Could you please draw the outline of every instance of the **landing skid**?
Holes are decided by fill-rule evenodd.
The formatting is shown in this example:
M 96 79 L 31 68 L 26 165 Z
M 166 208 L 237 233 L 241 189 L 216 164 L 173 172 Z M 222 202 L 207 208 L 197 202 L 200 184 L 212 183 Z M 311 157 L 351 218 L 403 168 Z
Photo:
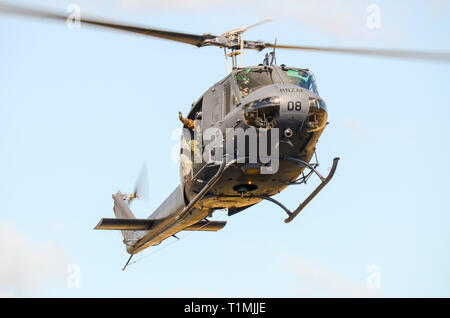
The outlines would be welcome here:
M 290 157 L 285 159 L 294 161 L 308 168 L 320 178 L 322 182 L 297 208 L 295 211 L 291 211 L 278 201 L 268 196 L 257 196 L 260 198 L 267 200 L 276 204 L 282 208 L 288 215 L 288 218 L 285 219 L 285 223 L 288 223 L 292 221 L 306 206 L 327 184 L 333 177 L 336 170 L 339 158 L 334 158 L 332 167 L 327 177 L 325 178 L 316 170 L 314 166 L 311 165 L 304 161 L 297 158 Z
M 277 200 L 269 196 L 265 195 L 250 195 L 246 196 L 226 195 L 221 195 L 209 194 L 202 196 L 205 198 L 216 197 L 257 198 L 263 199 L 272 202 L 276 204 L 280 207 L 288 214 L 288 218 L 285 219 L 285 223 L 291 222 L 306 206 L 327 184 L 332 178 L 336 170 L 339 159 L 337 157 L 333 159 L 333 163 L 330 171 L 326 178 L 324 177 L 315 169 L 318 165 L 317 163 L 311 164 L 304 161 L 300 159 L 293 157 L 289 157 L 284 159 L 297 162 L 299 165 L 303 165 L 311 171 L 309 173 L 305 174 L 300 178 L 292 182 L 287 183 L 291 185 L 296 184 L 301 184 L 305 183 L 313 173 L 317 175 L 322 182 L 297 208 L 296 210 L 292 211 L 290 210 Z M 248 207 L 237 209 L 230 214 L 227 214 L 230 216 L 234 214 L 238 213 Z

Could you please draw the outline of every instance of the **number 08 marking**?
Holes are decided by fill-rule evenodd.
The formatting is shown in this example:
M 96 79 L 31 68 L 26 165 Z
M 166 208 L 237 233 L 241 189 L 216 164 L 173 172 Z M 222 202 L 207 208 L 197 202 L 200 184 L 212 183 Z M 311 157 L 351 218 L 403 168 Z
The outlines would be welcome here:
M 296 101 L 294 104 L 294 101 L 288 101 L 288 110 L 291 111 L 295 110 L 296 111 L 300 111 L 301 109 L 301 103 L 300 101 Z

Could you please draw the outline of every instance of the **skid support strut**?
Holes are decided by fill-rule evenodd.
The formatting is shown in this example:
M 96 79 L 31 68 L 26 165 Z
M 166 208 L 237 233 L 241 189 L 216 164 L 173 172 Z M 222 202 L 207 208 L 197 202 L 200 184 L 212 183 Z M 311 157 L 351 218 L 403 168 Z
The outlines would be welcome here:
M 312 171 L 318 175 L 322 182 L 297 208 L 297 209 L 292 212 L 282 204 L 278 201 L 268 196 L 256 196 L 258 197 L 267 200 L 276 204 L 282 208 L 288 215 L 288 218 L 285 219 L 285 223 L 288 223 L 292 221 L 305 207 L 327 184 L 333 177 L 336 170 L 339 158 L 334 158 L 332 167 L 327 177 L 325 178 L 318 173 L 316 169 L 307 163 L 299 159 L 290 157 L 286 159 L 290 160 L 295 161 L 307 167 Z
M 333 177 L 336 170 L 339 159 L 340 158 L 334 158 L 332 167 L 327 177 L 324 179 L 321 178 L 322 182 L 297 208 L 297 209 L 290 214 L 289 213 L 289 217 L 285 219 L 285 223 L 288 223 L 292 221 L 303 209 L 327 184 L 332 178 Z

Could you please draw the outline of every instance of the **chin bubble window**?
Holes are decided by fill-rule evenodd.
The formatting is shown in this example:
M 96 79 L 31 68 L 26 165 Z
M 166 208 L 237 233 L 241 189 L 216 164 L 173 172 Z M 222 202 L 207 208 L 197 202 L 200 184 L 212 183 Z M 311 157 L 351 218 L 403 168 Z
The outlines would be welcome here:
M 280 100 L 278 96 L 273 97 L 269 97 L 253 101 L 245 105 L 243 109 L 243 116 L 246 124 L 252 127 L 259 128 L 264 128 L 269 129 L 274 128 L 277 124 L 279 119 L 280 113 Z

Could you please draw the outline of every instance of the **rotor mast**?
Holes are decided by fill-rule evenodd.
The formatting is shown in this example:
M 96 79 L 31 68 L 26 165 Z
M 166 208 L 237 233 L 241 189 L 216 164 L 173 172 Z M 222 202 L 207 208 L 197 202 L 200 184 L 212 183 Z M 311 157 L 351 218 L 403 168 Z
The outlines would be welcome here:
M 230 72 L 230 69 L 228 59 L 231 58 L 232 64 L 232 70 L 236 69 L 238 67 L 237 63 L 237 59 L 236 57 L 237 55 L 241 55 L 241 59 L 240 66 L 241 68 L 243 65 L 243 58 L 242 60 L 243 55 L 243 51 L 241 49 L 240 51 L 233 48 L 232 48 L 230 53 L 227 53 L 225 48 L 225 56 L 227 68 L 227 71 Z
M 238 67 L 237 59 L 237 55 L 241 55 L 240 62 L 240 67 L 244 66 L 243 65 L 243 58 L 244 48 L 246 43 L 244 42 L 243 33 L 248 30 L 248 29 L 259 25 L 274 20 L 270 18 L 268 18 L 249 26 L 235 29 L 223 33 L 219 38 L 227 44 L 222 47 L 224 47 L 225 59 L 226 59 L 227 71 L 230 72 L 230 66 L 228 60 L 231 57 L 232 65 L 232 71 Z M 227 54 L 227 48 L 231 50 L 231 52 Z

